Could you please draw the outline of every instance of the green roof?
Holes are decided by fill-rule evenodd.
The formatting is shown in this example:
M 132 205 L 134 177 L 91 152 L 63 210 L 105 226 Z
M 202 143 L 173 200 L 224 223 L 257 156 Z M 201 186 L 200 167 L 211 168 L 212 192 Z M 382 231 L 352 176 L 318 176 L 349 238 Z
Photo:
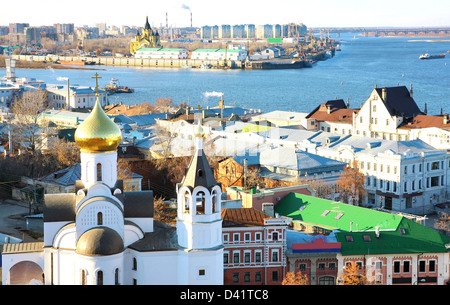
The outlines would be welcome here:
M 450 238 L 433 229 L 422 225 L 412 220 L 402 216 L 347 204 L 300 194 L 290 193 L 276 206 L 275 212 L 308 225 L 337 230 L 336 236 L 342 247 L 340 252 L 345 255 L 412 253 L 449 252 Z M 375 232 L 375 227 L 379 227 L 380 234 L 377 239 Z

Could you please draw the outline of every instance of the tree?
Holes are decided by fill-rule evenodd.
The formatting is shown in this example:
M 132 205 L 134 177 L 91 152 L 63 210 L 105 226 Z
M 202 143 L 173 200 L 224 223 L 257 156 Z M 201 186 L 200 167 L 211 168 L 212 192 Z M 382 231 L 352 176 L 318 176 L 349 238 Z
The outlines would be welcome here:
M 158 196 L 154 198 L 154 204 L 155 214 L 154 219 L 161 222 L 168 223 L 175 223 L 175 221 L 177 214 L 177 210 L 173 208 L 170 207 L 170 202 L 166 202 L 162 196 Z
M 11 125 L 13 131 L 14 141 L 21 143 L 23 146 L 27 147 L 31 155 L 35 156 L 38 151 L 39 151 L 42 139 L 40 135 L 42 128 L 38 123 L 41 115 L 48 107 L 48 92 L 41 90 L 37 91 L 25 91 L 22 98 L 15 102 L 11 108 L 15 116 L 15 120 Z
M 352 162 L 352 166 L 348 166 L 344 169 L 343 173 L 339 175 L 339 179 L 337 181 L 337 186 L 339 193 L 341 197 L 344 202 L 348 202 L 351 200 L 355 201 L 360 205 L 366 193 L 365 186 L 365 176 L 359 170 L 357 161 L 356 160 Z
M 49 150 L 49 154 L 54 155 L 59 165 L 63 167 L 68 167 L 76 164 L 80 162 L 80 150 L 76 143 L 68 141 L 64 139 L 58 139 L 52 146 L 52 150 Z
M 446 212 L 438 212 L 438 219 L 436 223 L 434 224 L 434 228 L 441 231 L 442 233 L 447 235 L 447 231 L 448 233 L 450 230 L 450 213 Z
M 309 285 L 309 281 L 307 275 L 304 275 L 300 272 L 302 271 L 297 271 L 297 273 L 293 272 L 288 272 L 282 282 L 282 285 Z
M 342 274 L 338 276 L 338 285 L 366 285 L 368 282 L 363 270 L 358 270 L 360 269 L 359 265 L 354 262 L 349 262 L 344 269 Z

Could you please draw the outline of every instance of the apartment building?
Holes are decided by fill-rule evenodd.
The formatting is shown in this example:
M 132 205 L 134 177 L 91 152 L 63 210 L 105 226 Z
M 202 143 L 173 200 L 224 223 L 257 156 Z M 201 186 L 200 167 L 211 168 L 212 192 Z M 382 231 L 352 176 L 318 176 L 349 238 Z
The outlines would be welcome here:
M 239 208 L 237 209 L 222 209 L 222 216 L 223 221 L 222 228 L 224 251 L 223 249 L 224 261 L 224 285 L 280 285 L 285 276 L 286 266 L 286 258 L 285 254 L 286 242 L 286 230 L 290 219 L 283 217 L 279 218 L 275 218 L 253 208 Z
M 82 108 L 90 108 L 95 105 L 96 97 L 96 93 L 95 89 L 90 87 L 84 86 L 69 86 L 69 90 L 67 85 L 56 85 L 51 84 L 47 85 L 48 97 L 49 104 L 55 109 Z M 104 106 L 108 104 L 107 92 L 103 90 L 98 90 L 100 104 Z

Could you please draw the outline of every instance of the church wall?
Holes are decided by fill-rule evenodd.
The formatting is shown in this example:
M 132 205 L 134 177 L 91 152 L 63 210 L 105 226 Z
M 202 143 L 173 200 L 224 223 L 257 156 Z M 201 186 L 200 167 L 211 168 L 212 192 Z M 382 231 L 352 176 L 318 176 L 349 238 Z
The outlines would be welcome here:
M 71 222 L 66 221 L 64 222 L 44 222 L 44 245 L 45 247 L 52 246 L 56 235 L 62 227 Z
M 223 257 L 223 249 L 216 250 L 197 250 L 189 252 L 187 268 L 187 283 L 181 283 L 179 284 L 198 285 L 223 285 L 224 278 Z
M 86 285 L 97 285 L 98 270 L 103 272 L 103 285 L 115 285 L 115 273 L 117 268 L 119 272 L 119 284 L 124 283 L 124 274 L 123 253 L 118 254 L 105 256 L 91 256 L 77 255 L 76 260 L 76 264 L 70 264 L 67 269 L 72 269 L 73 276 L 69 278 L 75 279 L 73 284 L 81 285 L 81 278 L 82 270 L 84 269 L 86 273 Z M 65 274 L 63 276 L 67 278 Z
M 133 284 L 133 279 L 136 279 L 138 285 L 173 285 L 177 284 L 178 272 L 178 263 L 177 259 L 178 253 L 177 251 L 162 251 L 140 252 L 130 250 L 127 255 L 125 267 L 126 271 L 125 272 L 126 277 L 129 285 Z M 134 270 L 132 264 L 133 258 L 136 258 L 137 262 L 136 268 Z
M 44 252 L 34 252 L 30 253 L 10 254 L 2 254 L 2 281 L 3 285 L 10 283 L 8 278 L 9 274 L 9 270 L 15 265 L 21 262 L 28 261 L 33 262 L 40 266 L 44 270 Z
M 153 232 L 153 226 L 154 222 L 153 218 L 146 218 L 140 217 L 142 218 L 125 218 L 126 221 L 130 221 L 138 226 L 144 233 L 147 232 Z

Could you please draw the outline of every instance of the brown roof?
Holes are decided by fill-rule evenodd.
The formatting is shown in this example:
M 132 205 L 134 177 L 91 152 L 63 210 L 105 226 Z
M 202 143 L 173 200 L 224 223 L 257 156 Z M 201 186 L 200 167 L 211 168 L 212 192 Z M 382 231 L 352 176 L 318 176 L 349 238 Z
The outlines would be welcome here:
M 269 218 L 273 218 L 268 215 L 260 211 L 253 208 L 237 208 L 233 209 L 222 209 L 223 227 L 240 226 L 264 226 L 264 219 Z
M 325 110 L 320 109 L 308 117 L 313 118 L 319 121 L 340 122 L 346 122 L 351 124 L 353 119 L 353 113 L 357 113 L 360 111 L 357 109 L 347 109 L 339 108 L 341 109 L 336 108 L 332 109 L 330 113 L 327 112 L 326 107 Z
M 418 115 L 414 117 L 413 121 L 406 124 L 401 127 L 405 129 L 424 128 L 436 127 L 439 128 L 450 128 L 450 121 L 447 114 L 447 124 L 444 124 L 444 115 L 439 116 L 423 115 Z

